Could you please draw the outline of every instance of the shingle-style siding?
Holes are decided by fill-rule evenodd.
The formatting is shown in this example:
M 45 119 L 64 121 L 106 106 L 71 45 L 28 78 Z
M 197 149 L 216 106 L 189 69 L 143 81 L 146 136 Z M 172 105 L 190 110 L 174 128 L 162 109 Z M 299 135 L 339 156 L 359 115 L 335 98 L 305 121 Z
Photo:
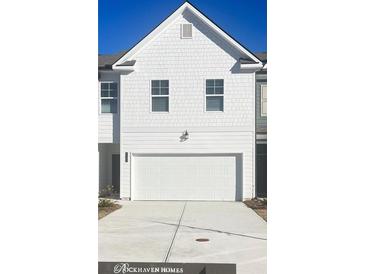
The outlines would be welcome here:
M 267 85 L 267 74 L 262 72 L 256 74 L 256 132 L 259 133 L 266 133 L 267 131 L 267 117 L 265 116 L 261 116 L 261 85 Z
M 239 58 L 244 57 L 223 41 L 209 28 L 190 14 L 186 14 L 178 19 L 131 59 L 136 60 L 135 71 L 125 75 L 121 75 L 122 97 L 121 104 L 121 156 L 124 152 L 135 153 L 243 153 L 243 198 L 252 198 L 254 191 L 254 144 L 255 140 L 254 131 L 255 124 L 254 111 L 255 78 L 254 73 L 240 73 L 239 68 Z M 169 113 L 150 113 L 151 92 L 150 87 L 150 80 L 169 80 L 170 92 L 169 100 L 170 106 Z M 205 79 L 224 79 L 224 112 L 205 112 Z M 131 172 L 133 158 L 127 163 L 121 162 L 121 198 L 130 198 Z M 180 23 L 193 23 L 193 39 L 180 39 Z M 179 137 L 184 130 L 188 130 L 190 137 L 186 142 L 180 142 Z
M 101 113 L 100 108 L 100 83 L 99 85 L 98 93 L 99 101 L 98 99 L 99 104 L 98 111 L 99 115 L 98 116 L 98 143 L 114 143 L 118 145 L 120 136 L 120 112 L 114 114 L 108 113 Z M 99 72 L 99 83 L 102 81 L 114 81 L 118 83 L 118 94 L 120 94 L 120 84 L 119 82 L 120 78 L 118 73 L 110 72 Z M 119 97 L 118 104 L 120 101 L 120 95 Z

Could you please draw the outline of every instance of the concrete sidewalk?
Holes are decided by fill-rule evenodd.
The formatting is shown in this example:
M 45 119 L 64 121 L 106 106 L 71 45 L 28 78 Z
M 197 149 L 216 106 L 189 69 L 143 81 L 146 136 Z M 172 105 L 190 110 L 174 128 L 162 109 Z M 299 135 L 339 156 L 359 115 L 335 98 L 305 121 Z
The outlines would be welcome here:
M 253 273 L 257 274 L 266 273 L 266 222 L 259 217 L 242 203 L 235 202 L 160 202 L 121 202 L 123 207 L 99 221 L 99 261 L 142 262 L 188 262 L 211 263 L 237 263 L 237 273 Z M 210 239 L 206 242 L 197 242 L 198 238 Z

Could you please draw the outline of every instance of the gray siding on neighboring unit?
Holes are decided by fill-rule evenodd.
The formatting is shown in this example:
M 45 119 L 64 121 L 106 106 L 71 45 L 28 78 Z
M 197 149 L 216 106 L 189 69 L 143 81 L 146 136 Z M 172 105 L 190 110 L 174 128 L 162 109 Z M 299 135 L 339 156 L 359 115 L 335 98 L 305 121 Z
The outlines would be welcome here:
M 267 117 L 265 117 L 261 116 L 261 85 L 267 85 L 267 75 L 265 70 L 265 72 L 261 71 L 261 72 L 256 73 L 256 90 L 255 94 L 256 100 L 256 132 L 259 133 L 266 133 L 267 131 Z
M 118 113 L 101 113 L 100 108 L 100 89 L 98 93 L 99 99 L 99 104 L 98 127 L 98 143 L 107 143 L 120 144 L 120 107 L 118 106 Z M 111 72 L 105 72 L 99 71 L 99 83 L 103 81 L 113 81 L 118 83 L 118 105 L 120 105 L 121 96 L 120 91 L 120 77 L 119 73 Z
M 107 143 L 99 143 L 98 145 L 99 157 L 99 192 L 100 190 L 104 190 L 106 189 L 108 185 L 112 186 L 112 155 L 115 154 L 120 154 L 120 146 L 119 144 Z

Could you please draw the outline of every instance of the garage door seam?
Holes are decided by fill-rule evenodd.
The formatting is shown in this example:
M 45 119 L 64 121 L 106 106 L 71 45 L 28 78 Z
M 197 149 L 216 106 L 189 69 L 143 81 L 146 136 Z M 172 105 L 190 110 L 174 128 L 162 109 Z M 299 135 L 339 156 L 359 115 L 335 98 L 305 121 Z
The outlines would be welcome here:
M 181 213 L 177 227 L 175 231 L 170 245 L 164 260 L 165 264 L 168 261 L 173 245 L 178 231 L 181 224 L 181 223 L 183 216 L 187 203 L 186 201 L 183 208 L 183 209 Z

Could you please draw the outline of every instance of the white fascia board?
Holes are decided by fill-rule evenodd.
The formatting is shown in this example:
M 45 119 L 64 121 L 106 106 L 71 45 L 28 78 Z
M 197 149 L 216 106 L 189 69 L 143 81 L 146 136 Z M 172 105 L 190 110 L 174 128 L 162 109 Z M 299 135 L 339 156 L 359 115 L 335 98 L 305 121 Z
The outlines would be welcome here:
M 259 64 L 241 64 L 240 67 L 242 70 L 246 69 L 253 70 L 251 69 L 255 69 L 259 70 L 262 69 L 263 65 L 262 67 L 262 63 L 257 63 Z
M 113 65 L 113 70 L 116 71 L 134 71 L 134 66 L 118 66 L 114 67 Z
M 186 2 L 182 5 L 166 19 L 157 27 L 152 31 L 138 43 L 127 53 L 116 62 L 113 64 L 112 69 L 117 69 L 117 65 L 121 64 L 126 61 L 130 60 L 135 54 L 148 44 L 155 38 L 165 29 L 172 23 L 183 13 L 185 9 L 188 9 L 210 27 L 214 30 L 234 47 L 243 53 L 248 56 L 256 62 L 258 62 L 262 68 L 262 63 L 259 59 L 246 49 L 233 39 L 215 24 L 204 15 L 195 8 L 190 4 L 190 3 Z

